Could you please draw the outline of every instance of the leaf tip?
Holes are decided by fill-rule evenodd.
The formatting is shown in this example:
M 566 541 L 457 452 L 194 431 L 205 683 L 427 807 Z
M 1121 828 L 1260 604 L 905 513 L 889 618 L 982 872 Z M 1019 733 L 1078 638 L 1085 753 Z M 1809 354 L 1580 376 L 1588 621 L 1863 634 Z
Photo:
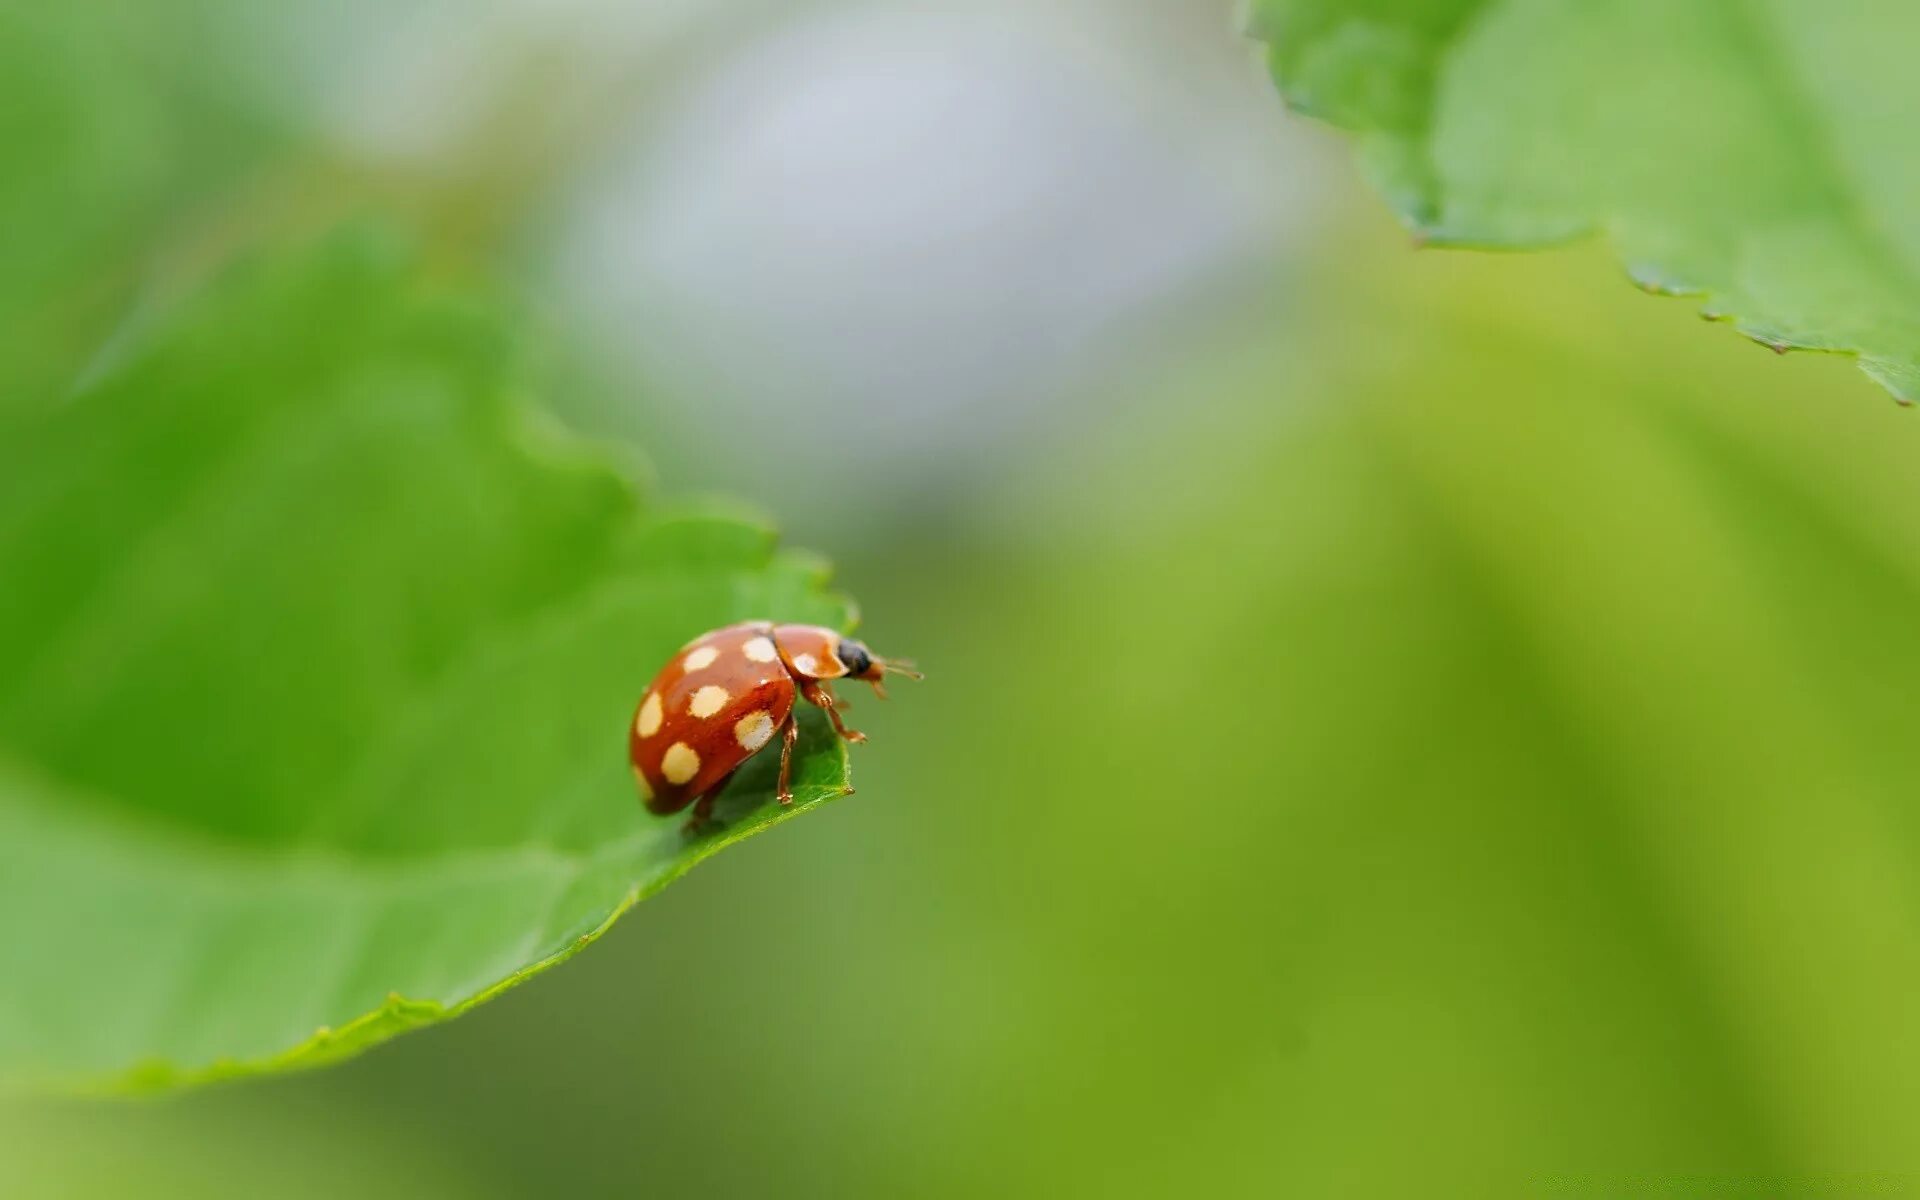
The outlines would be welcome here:
M 1876 356 L 1862 356 L 1859 361 L 1860 369 L 1892 395 L 1897 404 L 1904 408 L 1913 408 L 1920 399 L 1920 366 L 1897 360 Z

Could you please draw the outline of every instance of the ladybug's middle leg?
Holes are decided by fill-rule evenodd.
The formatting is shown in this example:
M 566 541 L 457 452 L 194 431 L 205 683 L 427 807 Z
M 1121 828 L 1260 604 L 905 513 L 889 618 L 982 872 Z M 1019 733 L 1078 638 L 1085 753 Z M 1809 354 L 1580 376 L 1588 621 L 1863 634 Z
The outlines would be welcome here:
M 807 685 L 803 690 L 806 697 L 810 702 L 825 710 L 837 732 L 849 743 L 858 744 L 866 741 L 866 736 L 863 732 L 848 729 L 844 724 L 838 709 L 835 696 L 825 684 L 816 682 Z
M 797 738 L 798 728 L 797 716 L 790 713 L 784 725 L 781 759 L 778 779 L 777 800 L 783 806 L 790 806 L 794 801 L 790 786 L 791 760 Z

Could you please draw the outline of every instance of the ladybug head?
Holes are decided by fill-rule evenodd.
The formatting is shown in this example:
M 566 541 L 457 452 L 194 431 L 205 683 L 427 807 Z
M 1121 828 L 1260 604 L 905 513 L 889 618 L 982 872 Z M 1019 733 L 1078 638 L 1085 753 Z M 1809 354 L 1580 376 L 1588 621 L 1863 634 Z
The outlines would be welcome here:
M 915 679 L 923 678 L 910 662 L 903 660 L 889 660 L 873 655 L 864 644 L 852 639 L 841 639 L 836 652 L 839 660 L 847 669 L 849 678 L 864 680 L 872 684 L 876 692 L 884 698 L 886 694 L 881 680 L 887 674 L 899 674 Z
M 870 651 L 860 642 L 850 639 L 842 639 L 837 650 L 837 656 L 846 668 L 850 677 L 858 679 L 877 678 L 879 673 L 876 669 L 876 662 Z

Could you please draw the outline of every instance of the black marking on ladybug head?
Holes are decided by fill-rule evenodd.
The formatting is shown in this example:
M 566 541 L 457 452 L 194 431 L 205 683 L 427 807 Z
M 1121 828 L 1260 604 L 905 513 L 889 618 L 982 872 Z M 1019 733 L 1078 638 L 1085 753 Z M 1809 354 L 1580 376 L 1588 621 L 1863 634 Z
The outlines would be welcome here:
M 837 655 L 852 677 L 864 677 L 872 670 L 873 662 L 872 656 L 865 646 L 858 642 L 850 639 L 842 639 L 837 650 Z

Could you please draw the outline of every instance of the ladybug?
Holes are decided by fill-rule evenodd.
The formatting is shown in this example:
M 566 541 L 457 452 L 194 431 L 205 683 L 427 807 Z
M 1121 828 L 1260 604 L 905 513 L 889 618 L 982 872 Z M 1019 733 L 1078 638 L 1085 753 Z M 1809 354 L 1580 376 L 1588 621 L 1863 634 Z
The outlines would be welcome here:
M 750 621 L 715 630 L 689 642 L 659 673 L 640 700 L 629 728 L 629 757 L 644 805 L 655 815 L 669 815 L 695 805 L 686 831 L 697 832 L 710 818 L 714 801 L 738 768 L 779 734 L 782 744 L 777 798 L 783 806 L 793 804 L 789 781 L 797 724 L 794 712 L 796 693 L 826 712 L 838 734 L 850 743 L 864 742 L 865 735 L 844 726 L 829 682 L 842 678 L 866 681 L 884 699 L 883 677 L 890 673 L 922 678 L 908 663 L 877 658 L 862 644 L 821 626 Z

